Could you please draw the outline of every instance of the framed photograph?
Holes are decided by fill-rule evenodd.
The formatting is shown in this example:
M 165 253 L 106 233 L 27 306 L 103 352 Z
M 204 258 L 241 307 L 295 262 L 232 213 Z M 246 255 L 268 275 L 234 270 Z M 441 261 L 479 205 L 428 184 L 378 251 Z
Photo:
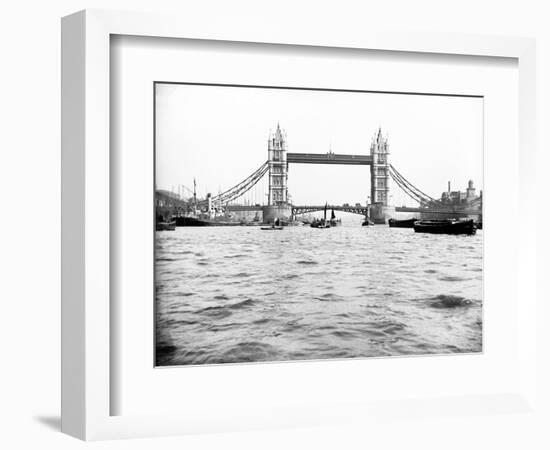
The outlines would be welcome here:
M 166 366 L 482 352 L 483 224 L 483 96 L 425 94 L 159 82 L 154 84 L 155 116 L 155 365 Z M 463 178 L 463 190 L 451 187 Z M 408 181 L 423 180 L 421 189 Z M 217 184 L 217 192 L 208 191 Z
M 535 275 L 527 263 L 537 244 L 533 235 L 509 234 L 509 217 L 533 217 L 534 117 L 534 43 L 530 39 L 438 34 L 362 33 L 318 34 L 294 29 L 258 32 L 253 26 L 205 28 L 188 17 L 86 10 L 62 19 L 63 65 L 63 250 L 62 429 L 69 434 L 87 440 L 374 420 L 398 400 L 403 406 L 398 415 L 470 414 L 529 411 L 535 396 Z

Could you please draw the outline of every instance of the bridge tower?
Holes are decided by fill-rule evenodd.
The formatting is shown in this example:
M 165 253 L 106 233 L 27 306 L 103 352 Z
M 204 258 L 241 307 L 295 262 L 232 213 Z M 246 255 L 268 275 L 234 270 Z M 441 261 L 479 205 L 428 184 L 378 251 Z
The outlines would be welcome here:
M 388 140 L 382 134 L 381 127 L 372 140 L 370 150 L 372 158 L 371 173 L 371 195 L 370 218 L 376 223 L 386 223 L 387 219 L 394 215 L 396 209 L 388 205 L 389 195 L 389 162 L 388 158 L 389 152 L 389 147 Z
M 286 153 L 287 149 L 286 134 L 281 129 L 279 124 L 277 124 L 276 132 L 270 134 L 268 142 L 269 191 L 268 205 L 278 205 L 287 203 L 288 195 L 288 189 L 287 185 L 288 175 L 288 169 Z
M 288 220 L 291 218 L 292 210 L 291 206 L 288 201 L 288 188 L 287 139 L 286 133 L 281 129 L 278 122 L 275 132 L 270 134 L 268 142 L 268 173 L 269 181 L 268 206 L 263 208 L 264 223 L 270 223 L 276 218 Z

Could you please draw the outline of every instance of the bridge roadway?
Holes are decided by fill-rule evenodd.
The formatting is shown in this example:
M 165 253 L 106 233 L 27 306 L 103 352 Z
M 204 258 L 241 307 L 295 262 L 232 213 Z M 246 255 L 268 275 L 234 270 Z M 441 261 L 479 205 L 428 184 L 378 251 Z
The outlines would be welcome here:
M 331 210 L 348 212 L 362 215 L 366 214 L 368 210 L 367 206 L 353 206 L 331 205 L 327 205 L 327 210 Z M 311 212 L 320 211 L 324 210 L 325 205 L 313 206 L 292 206 L 292 211 L 294 215 L 299 214 L 303 214 Z M 258 211 L 262 211 L 262 206 L 257 204 L 258 205 L 228 205 L 227 209 L 232 212 Z
M 361 206 L 354 206 L 330 205 L 326 205 L 327 211 L 331 211 L 332 210 L 336 211 L 340 211 L 357 214 L 364 215 L 368 214 L 368 207 L 360 205 Z M 323 211 L 325 209 L 325 205 L 313 206 L 293 206 L 292 209 L 293 215 L 303 214 L 308 213 L 319 211 Z
M 366 155 L 336 154 L 331 152 L 323 154 L 303 153 L 287 153 L 287 162 L 290 163 L 315 164 L 330 164 L 353 165 L 372 165 L 372 155 Z
M 476 215 L 482 214 L 481 213 L 480 209 L 462 209 L 458 208 L 452 209 L 430 208 L 408 207 L 395 207 L 395 212 L 414 213 L 425 213 L 446 215 L 453 214 Z M 327 205 L 327 210 L 331 210 L 347 212 L 362 215 L 366 215 L 368 212 L 368 207 L 364 205 L 355 206 L 351 205 L 346 206 L 340 205 Z M 304 214 L 324 210 L 325 205 L 293 205 L 292 208 L 293 215 Z M 262 205 L 228 205 L 228 211 L 262 211 Z

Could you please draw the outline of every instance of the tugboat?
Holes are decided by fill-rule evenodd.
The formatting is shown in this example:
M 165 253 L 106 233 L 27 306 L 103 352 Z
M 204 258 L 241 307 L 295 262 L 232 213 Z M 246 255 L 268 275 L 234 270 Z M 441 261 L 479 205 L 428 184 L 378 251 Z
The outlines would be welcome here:
M 419 221 L 415 222 L 413 227 L 415 231 L 421 233 L 444 234 L 450 234 L 454 235 L 463 234 L 472 235 L 476 233 L 476 226 L 473 219 L 465 220 L 448 219 L 446 220 L 441 220 Z
M 388 220 L 389 227 L 400 228 L 413 228 L 415 222 L 419 220 L 416 218 L 407 219 L 403 220 L 397 220 L 392 218 Z

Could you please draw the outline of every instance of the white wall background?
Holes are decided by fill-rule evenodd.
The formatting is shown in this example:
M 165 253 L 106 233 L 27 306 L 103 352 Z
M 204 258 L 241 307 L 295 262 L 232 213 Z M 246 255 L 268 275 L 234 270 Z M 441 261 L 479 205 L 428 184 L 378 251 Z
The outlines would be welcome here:
M 258 20 L 288 26 L 302 26 L 336 30 L 340 27 L 361 27 L 529 36 L 538 38 L 538 83 L 539 203 L 546 205 L 550 191 L 546 185 L 545 168 L 549 166 L 550 131 L 550 41 L 549 14 L 545 1 L 464 0 L 460 2 L 391 0 L 333 1 L 280 0 L 273 2 L 244 1 L 133 0 L 55 0 L 49 1 L 21 0 L 3 3 L 0 13 L 1 69 L 0 124 L 0 178 L 3 212 L 0 224 L 0 249 L 2 253 L 0 335 L 2 346 L 2 363 L 0 391 L 0 447 L 8 449 L 27 448 L 80 448 L 86 445 L 59 433 L 60 285 L 59 231 L 60 219 L 60 17 L 86 7 L 149 11 L 166 10 L 195 15 L 208 21 Z M 549 448 L 548 426 L 550 416 L 536 415 L 459 418 L 427 421 L 405 420 L 399 425 L 356 428 L 303 429 L 224 435 L 198 436 L 127 442 L 105 442 L 93 444 L 94 448 L 148 448 L 155 446 L 170 448 L 251 448 L 421 448 L 472 449 L 476 448 L 527 449 Z M 545 346 L 539 349 L 542 381 L 550 379 L 548 356 L 549 333 L 547 327 L 539 330 Z M 543 264 L 550 260 L 543 250 L 548 250 L 548 233 L 542 224 L 539 229 L 539 274 L 544 274 Z M 540 393 L 550 405 L 547 380 Z M 548 297 L 545 280 L 539 287 L 541 299 Z M 538 223 L 547 223 L 548 212 L 541 210 Z M 541 324 L 550 307 L 541 305 Z M 525 232 L 534 232 L 534 227 L 526 227 Z

